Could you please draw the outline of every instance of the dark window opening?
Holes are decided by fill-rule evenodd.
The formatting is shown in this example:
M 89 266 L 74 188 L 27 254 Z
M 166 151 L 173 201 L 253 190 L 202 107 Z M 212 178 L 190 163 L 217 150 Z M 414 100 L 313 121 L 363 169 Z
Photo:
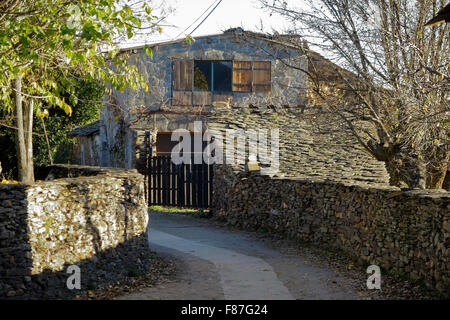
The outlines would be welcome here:
M 211 91 L 212 86 L 211 77 L 212 73 L 212 69 L 211 62 L 199 61 L 195 61 L 194 68 L 194 90 L 199 91 Z
M 232 61 L 194 61 L 194 90 L 197 91 L 225 92 L 232 92 Z
M 271 61 L 232 61 L 188 60 L 175 60 L 172 66 L 173 70 L 172 87 L 172 106 L 209 106 L 213 105 L 215 101 L 226 101 L 230 98 L 230 94 L 234 92 L 255 92 L 259 93 L 270 92 L 272 87 Z
M 157 156 L 170 156 L 173 149 L 175 147 L 179 144 L 179 141 L 171 141 L 172 132 L 158 132 L 157 136 L 156 147 Z M 191 142 L 191 148 L 189 153 L 193 155 L 195 152 L 194 146 L 195 148 L 194 141 L 195 137 L 193 132 L 190 132 Z M 206 141 L 202 141 L 202 149 L 201 154 L 209 143 Z M 203 135 L 205 133 L 202 133 L 202 137 Z
M 223 62 L 214 62 L 213 64 L 214 78 L 213 76 L 214 84 L 214 91 L 221 92 L 232 92 L 232 63 L 225 61 Z
M 174 147 L 179 143 L 175 141 L 171 141 L 171 132 L 166 132 L 168 133 L 159 133 L 157 134 L 156 147 L 157 154 L 158 156 L 163 155 L 170 155 L 173 148 Z

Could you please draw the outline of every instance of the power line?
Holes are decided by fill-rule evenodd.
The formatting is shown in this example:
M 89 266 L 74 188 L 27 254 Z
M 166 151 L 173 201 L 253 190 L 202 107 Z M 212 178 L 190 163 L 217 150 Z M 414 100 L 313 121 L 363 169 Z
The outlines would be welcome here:
M 212 7 L 213 7 L 213 5 L 219 0 L 214 0 L 210 6 L 199 16 L 196 20 L 176 36 L 174 39 L 178 38 L 181 35 L 186 31 L 199 20 L 200 20 L 201 17 Z
M 219 1 L 219 3 L 216 2 L 219 0 L 214 0 L 212 3 L 199 17 L 191 24 L 176 36 L 174 39 L 176 39 L 189 29 L 191 27 L 199 20 L 200 20 L 203 15 L 212 7 L 217 3 L 216 7 L 212 10 L 208 16 L 212 13 L 217 6 L 222 0 Z M 202 23 L 204 21 L 203 19 Z
M 223 0 L 220 0 L 217 4 L 210 12 L 202 21 L 191 33 L 192 34 L 202 25 L 205 20 L 206 22 L 206 20 L 214 11 Z

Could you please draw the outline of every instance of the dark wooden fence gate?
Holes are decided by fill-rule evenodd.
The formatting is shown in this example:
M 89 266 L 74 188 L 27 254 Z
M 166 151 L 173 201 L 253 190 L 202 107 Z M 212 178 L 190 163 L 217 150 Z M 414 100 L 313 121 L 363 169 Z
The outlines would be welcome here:
M 156 205 L 197 208 L 206 209 L 210 207 L 212 200 L 212 191 L 213 165 L 209 165 L 205 163 L 199 164 L 194 164 L 193 158 L 190 164 L 185 164 L 175 165 L 171 160 L 171 156 L 155 156 L 148 158 L 148 197 L 149 205 Z

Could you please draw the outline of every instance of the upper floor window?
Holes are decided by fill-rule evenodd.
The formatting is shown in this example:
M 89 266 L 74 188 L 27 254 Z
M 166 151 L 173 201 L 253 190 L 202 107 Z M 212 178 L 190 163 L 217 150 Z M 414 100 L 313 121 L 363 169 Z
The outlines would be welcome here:
M 222 99 L 221 95 L 228 94 L 234 92 L 267 92 L 271 91 L 271 61 L 238 61 L 180 60 L 175 60 L 173 64 L 173 86 L 172 105 L 211 105 L 214 101 Z
M 194 61 L 194 90 L 197 91 L 225 92 L 232 92 L 232 61 Z

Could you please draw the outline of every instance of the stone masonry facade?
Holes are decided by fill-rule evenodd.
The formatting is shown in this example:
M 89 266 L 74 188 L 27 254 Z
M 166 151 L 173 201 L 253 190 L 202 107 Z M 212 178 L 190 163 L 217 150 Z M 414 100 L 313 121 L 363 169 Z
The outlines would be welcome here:
M 339 250 L 361 264 L 375 264 L 386 270 L 395 271 L 421 281 L 445 296 L 450 296 L 450 196 L 449 192 L 404 191 L 388 185 L 389 177 L 383 162 L 376 161 L 359 146 L 350 132 L 335 129 L 338 119 L 335 115 L 322 113 L 318 108 L 306 108 L 302 110 L 293 110 L 289 108 L 218 109 L 209 116 L 208 128 L 224 133 L 230 129 L 279 129 L 280 171 L 274 174 L 263 175 L 258 171 L 249 172 L 244 165 L 215 165 L 213 186 L 214 192 L 212 209 L 214 217 L 236 226 L 253 230 L 257 229 L 303 242 L 307 242 Z
M 169 132 L 179 129 L 193 130 L 193 121 L 202 121 L 205 130 L 208 121 L 209 111 L 224 105 L 236 108 L 273 105 L 298 107 L 307 104 L 307 77 L 301 69 L 307 70 L 307 58 L 298 48 L 274 39 L 262 38 L 233 33 L 225 33 L 217 35 L 201 37 L 190 43 L 182 40 L 152 45 L 152 56 L 147 55 L 143 48 L 124 50 L 122 53 L 129 64 L 136 66 L 149 85 L 149 93 L 140 88 L 136 90 L 126 89 L 122 92 L 113 90 L 112 95 L 105 97 L 105 106 L 101 112 L 99 127 L 99 148 L 97 149 L 100 166 L 108 167 L 139 168 L 140 149 L 139 142 L 146 133 Z M 269 92 L 242 92 L 232 91 L 219 93 L 212 98 L 215 106 L 207 105 L 177 106 L 173 101 L 174 62 L 187 60 L 220 61 L 267 61 L 271 63 L 271 88 Z M 299 69 L 290 68 L 289 65 L 297 65 Z M 83 143 L 81 137 L 78 142 Z
M 279 129 L 279 171 L 276 175 L 282 177 L 308 178 L 313 177 L 338 181 L 355 182 L 367 185 L 389 185 L 389 177 L 383 162 L 378 161 L 372 157 L 360 146 L 350 132 L 345 130 L 335 130 L 337 120 L 335 116 L 321 113 L 314 108 L 306 108 L 302 109 L 281 107 L 277 108 L 269 108 L 247 108 L 239 109 L 229 108 L 216 109 L 208 116 L 208 128 L 221 132 L 224 136 L 227 130 L 270 129 Z M 239 169 L 243 170 L 245 166 L 241 165 Z
M 125 113 L 132 113 L 133 109 L 145 106 L 148 112 L 161 110 L 169 106 L 174 110 L 172 101 L 173 91 L 173 61 L 178 60 L 241 61 L 271 61 L 271 80 L 272 84 L 270 92 L 232 92 L 222 93 L 232 98 L 232 105 L 242 107 L 250 104 L 263 106 L 270 105 L 288 105 L 295 106 L 307 104 L 307 78 L 304 72 L 287 66 L 294 65 L 306 71 L 308 65 L 307 58 L 299 49 L 273 40 L 246 36 L 230 33 L 225 33 L 219 35 L 200 37 L 190 43 L 183 40 L 159 44 L 152 46 L 152 56 L 148 56 L 142 48 L 131 49 L 124 53 L 130 54 L 127 60 L 129 64 L 136 65 L 140 73 L 148 80 L 149 92 L 147 93 L 142 89 L 126 89 L 122 92 L 113 91 L 111 99 L 122 108 Z M 195 109 L 208 110 L 208 104 Z M 135 120 L 132 115 L 127 121 L 131 122 Z M 182 111 L 187 111 L 184 107 Z
M 85 290 L 126 277 L 130 271 L 138 273 L 146 271 L 143 263 L 148 255 L 147 231 L 148 215 L 144 187 L 144 177 L 135 170 L 105 169 L 106 168 L 56 165 L 52 169 L 49 176 L 50 181 L 39 182 L 31 186 L 19 185 L 0 185 L 0 297 L 18 299 L 43 298 L 69 298 L 77 294 L 77 290 L 67 290 L 66 281 L 69 276 L 66 272 L 68 265 L 78 265 L 81 270 L 81 289 Z
M 316 178 L 303 179 L 297 178 L 284 178 L 264 176 L 256 172 L 237 171 L 228 165 L 216 166 L 214 184 L 213 212 L 215 217 L 237 227 L 268 232 L 306 243 L 312 243 L 340 251 L 362 265 L 376 264 L 382 268 L 382 273 L 388 270 L 407 276 L 414 280 L 418 280 L 440 293 L 444 297 L 450 297 L 450 194 L 441 192 L 411 191 L 402 191 L 393 187 L 359 185 Z

